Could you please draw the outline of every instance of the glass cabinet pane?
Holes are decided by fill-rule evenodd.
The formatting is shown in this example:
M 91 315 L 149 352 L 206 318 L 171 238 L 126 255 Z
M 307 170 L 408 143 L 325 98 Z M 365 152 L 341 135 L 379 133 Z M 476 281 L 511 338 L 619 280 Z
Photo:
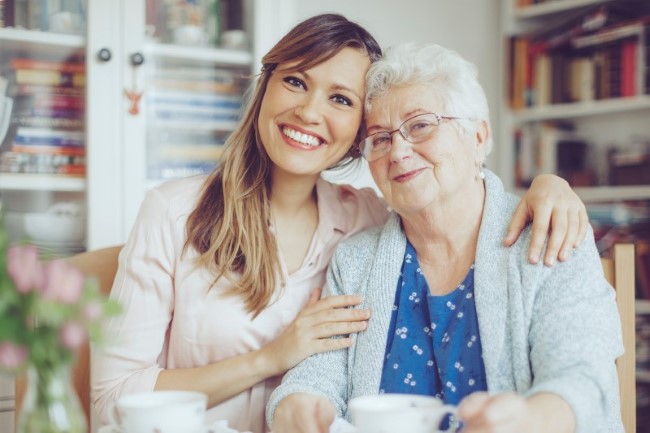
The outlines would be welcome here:
M 172 178 L 212 172 L 220 157 L 225 141 L 237 124 L 241 111 L 243 93 L 248 81 L 251 57 L 246 45 L 247 36 L 242 27 L 242 1 L 209 0 L 161 1 L 149 0 L 146 5 L 146 39 L 144 71 L 144 101 L 146 121 L 146 157 L 148 186 Z
M 86 238 L 86 205 L 85 196 L 86 150 L 85 118 L 86 112 L 86 67 L 84 38 L 80 35 L 84 26 L 82 2 L 16 0 L 13 4 L 13 15 L 7 19 L 6 8 L 3 21 L 14 26 L 0 28 L 0 200 L 6 213 L 6 224 L 12 240 L 30 239 L 46 257 L 70 255 L 84 250 Z

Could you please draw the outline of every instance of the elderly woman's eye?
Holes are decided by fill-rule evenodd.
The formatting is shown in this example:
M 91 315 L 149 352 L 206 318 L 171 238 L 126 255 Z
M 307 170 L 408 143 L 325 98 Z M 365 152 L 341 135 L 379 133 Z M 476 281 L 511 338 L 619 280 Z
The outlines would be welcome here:
M 409 129 L 412 131 L 418 131 L 425 130 L 433 126 L 431 122 L 425 121 L 419 121 L 411 125 Z

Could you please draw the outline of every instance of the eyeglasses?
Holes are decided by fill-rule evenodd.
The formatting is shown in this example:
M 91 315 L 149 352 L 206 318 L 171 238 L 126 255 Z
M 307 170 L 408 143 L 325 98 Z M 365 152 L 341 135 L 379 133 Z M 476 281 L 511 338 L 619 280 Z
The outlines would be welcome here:
M 399 132 L 404 139 L 413 144 L 422 142 L 431 138 L 443 120 L 447 120 L 464 119 L 459 117 L 443 116 L 433 113 L 424 113 L 412 117 L 406 120 L 396 129 L 392 131 L 381 131 L 370 135 L 363 140 L 359 145 L 361 153 L 366 160 L 373 161 L 389 153 L 392 145 L 392 136 L 395 132 Z

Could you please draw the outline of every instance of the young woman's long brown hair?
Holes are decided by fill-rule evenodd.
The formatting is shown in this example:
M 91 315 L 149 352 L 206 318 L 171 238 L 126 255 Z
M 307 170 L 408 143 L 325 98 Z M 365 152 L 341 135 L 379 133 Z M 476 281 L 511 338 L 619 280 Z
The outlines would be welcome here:
M 256 316 L 269 304 L 280 279 L 277 243 L 269 228 L 270 207 L 269 202 L 270 191 L 269 180 L 271 162 L 261 142 L 257 122 L 263 98 L 271 75 L 278 64 L 299 61 L 295 70 L 306 70 L 322 63 L 334 56 L 344 48 L 349 47 L 365 51 L 373 62 L 381 57 L 381 50 L 375 39 L 362 27 L 337 14 L 322 14 L 306 20 L 296 26 L 275 45 L 262 60 L 263 67 L 250 102 L 244 112 L 242 120 L 227 141 L 221 162 L 207 180 L 197 206 L 189 216 L 186 228 L 187 234 L 186 248 L 193 247 L 200 253 L 199 265 L 213 267 L 217 279 L 224 276 L 231 279 L 234 286 L 230 294 L 241 296 L 249 312 Z M 355 157 L 350 153 L 341 164 Z

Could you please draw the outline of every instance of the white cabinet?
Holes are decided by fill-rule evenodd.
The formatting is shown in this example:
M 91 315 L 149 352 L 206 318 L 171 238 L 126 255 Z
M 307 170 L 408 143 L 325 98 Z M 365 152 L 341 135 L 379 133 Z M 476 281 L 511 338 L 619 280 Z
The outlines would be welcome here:
M 12 117 L 0 116 L 0 134 L 4 117 L 9 123 L 8 134 L 2 134 L 0 153 L 34 161 L 37 168 L 13 161 L 0 168 L 0 198 L 9 214 L 8 222 L 14 238 L 28 237 L 41 245 L 51 255 L 62 255 L 124 242 L 146 190 L 166 178 L 210 170 L 219 154 L 218 146 L 232 129 L 239 113 L 243 90 L 258 68 L 259 58 L 292 24 L 293 0 L 264 1 L 260 0 L 88 0 L 87 6 L 73 11 L 56 11 L 51 8 L 80 2 L 43 0 L 4 0 L 5 10 L 14 9 L 15 17 L 4 22 L 15 26 L 0 28 L 0 75 L 9 81 L 5 92 L 0 79 L 0 107 Z M 77 64 L 84 82 L 74 91 L 71 83 L 45 82 L 30 89 L 23 85 L 25 77 L 16 80 L 18 68 L 41 70 L 46 60 L 51 73 L 67 77 L 71 63 Z M 70 119 L 55 120 L 60 113 L 51 110 L 36 122 L 25 110 L 36 110 L 44 104 L 72 104 L 77 102 Z M 32 218 L 50 231 L 41 239 L 26 227 L 25 219 Z M 61 152 L 77 155 L 76 165 L 52 163 L 52 155 Z M 56 101 L 44 95 L 56 92 L 64 93 Z M 49 171 L 75 171 L 71 174 L 35 173 Z M 38 16 L 47 5 L 49 20 Z M 13 103 L 13 110 L 5 110 L 5 99 Z M 74 126 L 58 127 L 64 122 L 73 122 Z M 21 66 L 14 65 L 15 59 L 22 59 Z M 35 143 L 40 140 L 45 147 L 37 148 Z
M 239 114 L 243 90 L 256 73 L 261 55 L 293 24 L 293 0 L 86 0 L 2 0 L 0 12 L 15 11 L 11 18 L 0 17 L 0 68 L 0 198 L 13 239 L 30 238 L 49 258 L 124 242 L 147 188 L 168 178 L 208 170 L 216 163 L 224 138 L 232 129 Z M 0 382 L 0 431 L 13 432 L 13 381 Z M 75 9 L 64 9 L 71 5 L 84 5 Z

